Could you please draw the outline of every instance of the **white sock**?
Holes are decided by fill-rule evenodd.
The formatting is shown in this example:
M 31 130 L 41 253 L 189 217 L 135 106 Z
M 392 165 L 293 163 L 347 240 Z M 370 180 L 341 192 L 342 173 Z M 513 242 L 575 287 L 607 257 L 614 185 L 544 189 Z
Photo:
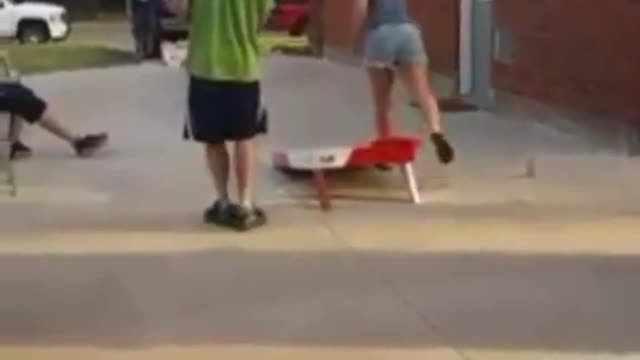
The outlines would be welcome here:
M 244 199 L 240 205 L 245 209 L 248 210 L 252 210 L 254 206 L 252 201 L 248 199 L 245 199 L 245 201 Z

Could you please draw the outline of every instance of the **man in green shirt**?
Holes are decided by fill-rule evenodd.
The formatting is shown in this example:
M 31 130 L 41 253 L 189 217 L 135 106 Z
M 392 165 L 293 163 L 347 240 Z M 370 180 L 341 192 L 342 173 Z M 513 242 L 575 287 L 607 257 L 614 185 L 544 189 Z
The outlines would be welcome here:
M 176 10 L 187 12 L 190 19 L 190 47 L 187 65 L 190 76 L 188 107 L 191 114 L 185 132 L 188 137 L 205 145 L 207 161 L 219 198 L 205 211 L 204 218 L 206 222 L 246 230 L 265 224 L 267 215 L 253 203 L 253 187 L 256 156 L 255 136 L 266 131 L 266 113 L 261 105 L 259 33 L 273 6 L 273 0 L 169 0 Z M 238 204 L 231 204 L 228 188 L 231 164 L 226 142 L 232 143 L 235 151 L 234 164 L 238 189 Z

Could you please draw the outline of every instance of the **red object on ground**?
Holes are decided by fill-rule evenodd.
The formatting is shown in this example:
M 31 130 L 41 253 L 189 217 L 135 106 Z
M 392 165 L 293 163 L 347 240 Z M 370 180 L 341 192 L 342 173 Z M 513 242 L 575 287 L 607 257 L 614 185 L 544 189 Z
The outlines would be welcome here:
M 358 167 L 370 167 L 380 164 L 392 165 L 394 164 L 403 166 L 404 173 L 411 196 L 415 204 L 421 202 L 412 164 L 415 160 L 420 146 L 420 139 L 416 137 L 398 135 L 390 137 L 372 140 L 352 147 L 326 147 L 281 149 L 274 152 L 273 157 L 274 166 L 279 169 L 288 170 L 308 171 L 313 173 L 313 180 L 321 206 L 325 210 L 329 210 L 331 206 L 328 182 L 325 175 L 326 170 L 334 170 Z
M 406 136 L 394 136 L 375 140 L 361 145 L 354 148 L 349 160 L 346 166 L 373 166 L 380 163 L 401 164 L 408 163 L 414 161 L 420 143 L 419 139 Z
M 277 3 L 268 20 L 266 26 L 269 30 L 284 31 L 289 31 L 302 21 L 306 21 L 308 19 L 310 12 L 310 4 L 308 0 L 284 0 Z

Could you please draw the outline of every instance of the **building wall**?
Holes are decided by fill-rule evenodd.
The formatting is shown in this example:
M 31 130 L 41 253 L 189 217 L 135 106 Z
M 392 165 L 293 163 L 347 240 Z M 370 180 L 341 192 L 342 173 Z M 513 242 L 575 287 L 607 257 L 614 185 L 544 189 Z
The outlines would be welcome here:
M 407 0 L 413 17 L 420 23 L 433 68 L 437 71 L 450 75 L 454 75 L 457 68 L 457 32 L 458 22 L 457 18 L 458 0 Z M 336 52 L 343 56 L 348 53 L 353 52 L 358 41 L 358 32 L 362 23 L 364 15 L 362 9 L 367 0 L 312 0 L 315 5 L 320 4 L 323 11 L 324 45 L 332 54 Z
M 458 0 L 408 0 L 408 5 L 413 17 L 421 26 L 426 47 L 428 51 L 432 68 L 436 71 L 448 75 L 455 75 L 458 68 L 458 29 L 459 25 L 458 14 L 459 10 Z
M 494 68 L 494 81 L 496 86 L 534 99 L 579 109 L 610 118 L 624 120 L 634 116 L 640 117 L 640 42 L 636 39 L 640 31 L 640 2 L 625 0 L 495 0 L 496 27 L 510 38 L 512 54 L 509 60 L 496 60 Z
M 500 36 L 502 45 L 511 49 L 500 49 L 500 55 L 494 62 L 494 84 L 496 88 L 554 105 L 568 107 L 613 119 L 627 120 L 634 117 L 640 119 L 640 44 L 640 0 L 494 0 L 495 24 Z M 459 0 L 407 0 L 413 16 L 421 25 L 434 70 L 455 76 L 458 66 L 458 50 Z M 326 42 L 331 46 L 343 49 L 354 41 L 353 28 L 359 15 L 353 9 L 360 0 L 325 0 Z

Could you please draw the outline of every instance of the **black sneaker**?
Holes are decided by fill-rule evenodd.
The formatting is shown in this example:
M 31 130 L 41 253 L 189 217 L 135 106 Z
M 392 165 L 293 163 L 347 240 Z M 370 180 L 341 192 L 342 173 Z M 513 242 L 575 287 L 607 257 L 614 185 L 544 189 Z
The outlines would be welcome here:
M 24 159 L 28 158 L 32 156 L 32 152 L 31 148 L 30 148 L 21 142 L 17 141 L 12 144 L 11 143 L 10 155 L 10 159 L 13 160 L 17 160 Z
M 97 151 L 104 147 L 108 140 L 108 135 L 103 133 L 101 134 L 97 134 L 87 135 L 75 141 L 73 145 L 75 151 L 78 156 L 84 158 L 93 156 Z
M 209 224 L 223 226 L 231 226 L 233 222 L 233 213 L 236 212 L 232 209 L 232 205 L 228 203 L 218 200 L 215 203 L 205 210 L 203 217 L 204 223 Z
M 265 212 L 261 209 L 256 207 L 249 209 L 236 205 L 232 206 L 233 214 L 233 222 L 230 226 L 237 231 L 244 232 L 266 225 L 267 221 L 267 217 Z
M 455 160 L 455 151 L 443 134 L 439 133 L 435 133 L 431 135 L 431 140 L 435 146 L 437 155 L 439 160 L 442 164 L 448 164 Z

